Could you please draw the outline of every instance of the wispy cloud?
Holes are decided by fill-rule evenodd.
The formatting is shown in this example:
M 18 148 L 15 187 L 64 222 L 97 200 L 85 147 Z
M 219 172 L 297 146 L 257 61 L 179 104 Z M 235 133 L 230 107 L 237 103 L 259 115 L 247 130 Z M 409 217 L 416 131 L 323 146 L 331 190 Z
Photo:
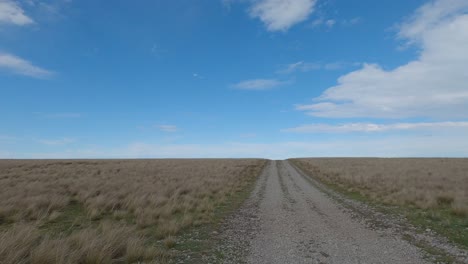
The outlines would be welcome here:
M 329 28 L 331 28 L 336 24 L 336 20 L 333 19 L 329 19 L 325 21 L 325 25 Z
M 316 0 L 259 0 L 257 1 L 253 1 L 253 6 L 250 8 L 249 13 L 251 17 L 258 18 L 263 22 L 269 31 L 286 31 L 293 26 L 308 19 L 309 15 L 314 11 L 314 7 L 316 3 Z
M 204 77 L 198 73 L 193 73 L 192 76 L 193 78 L 198 79 L 204 79 Z
M 221 0 L 221 2 L 224 8 L 227 8 L 225 9 L 230 10 L 233 3 L 237 1 L 238 0 Z
M 351 19 L 346 19 L 341 21 L 341 23 L 345 26 L 351 26 L 359 24 L 363 22 L 363 18 L 359 17 L 355 17 Z
M 468 117 L 468 98 L 466 66 L 468 62 L 468 50 L 465 45 L 468 41 L 468 0 L 437 0 L 432 1 L 418 9 L 412 17 L 401 25 L 398 37 L 403 39 L 410 44 L 417 45 L 421 50 L 419 58 L 391 70 L 387 70 L 376 64 L 366 64 L 360 69 L 340 77 L 336 86 L 328 88 L 322 95 L 316 98 L 309 104 L 298 105 L 297 109 L 314 116 L 336 118 L 358 117 L 389 118 L 421 117 L 430 118 L 463 118 Z
M 39 23 L 44 22 L 56 22 L 62 19 L 66 18 L 66 14 L 65 9 L 72 4 L 73 0 L 51 0 L 47 1 L 43 0 L 23 0 L 23 2 L 29 6 L 28 10 L 30 10 L 34 16 L 36 21 Z
M 167 53 L 168 53 L 168 50 L 167 50 L 160 45 L 158 44 L 153 44 L 150 49 L 150 53 L 155 57 L 158 58 Z
M 173 125 L 161 125 L 157 126 L 160 131 L 171 133 L 177 132 L 179 130 L 177 126 Z
M 103 148 L 96 146 L 89 149 L 71 149 L 60 152 L 48 152 L 44 149 L 42 152 L 30 153 L 5 152 L 6 157 L 15 158 L 239 158 L 254 157 L 276 159 L 282 159 L 294 157 L 389 157 L 438 157 L 442 155 L 446 157 L 466 157 L 468 153 L 468 142 L 465 134 L 454 134 L 449 137 L 444 133 L 429 136 L 425 135 L 412 135 L 370 136 L 363 138 L 347 138 L 319 139 L 307 141 L 292 141 L 261 143 L 231 142 L 204 144 L 151 144 L 143 142 L 136 142 L 113 148 Z M 2 153 L 0 150 L 0 158 Z
M 398 131 L 421 130 L 446 129 L 468 129 L 468 122 L 421 122 L 419 123 L 402 123 L 386 124 L 364 123 L 348 123 L 335 125 L 325 124 L 314 124 L 304 125 L 292 128 L 282 130 L 283 132 L 302 133 L 337 133 L 360 132 L 369 132 L 367 133 L 376 132 Z
M 327 18 L 324 16 L 320 16 L 318 17 L 308 24 L 308 27 L 313 28 L 318 28 L 323 27 L 329 30 L 336 26 L 340 25 L 345 26 L 353 26 L 358 24 L 362 22 L 364 20 L 360 17 L 356 17 L 349 19 L 345 19 Z
M 49 78 L 53 76 L 54 72 L 44 69 L 34 65 L 30 62 L 24 59 L 18 57 L 11 54 L 4 53 L 0 53 L 0 70 L 5 70 L 17 74 L 38 78 Z
M 252 79 L 254 80 L 249 80 L 243 81 L 233 85 L 234 88 L 244 90 L 268 90 L 285 84 L 288 82 L 281 81 L 274 79 Z
M 70 144 L 75 142 L 77 140 L 70 138 L 60 138 L 58 139 L 44 139 L 38 140 L 38 142 L 45 145 L 54 146 L 61 146 Z
M 337 62 L 326 63 L 310 62 L 300 61 L 298 62 L 292 63 L 284 66 L 283 68 L 278 71 L 277 72 L 277 73 L 282 74 L 288 74 L 296 72 L 309 72 L 317 70 L 338 70 L 342 69 L 346 67 L 357 66 L 361 64 L 357 63 Z
M 278 71 L 278 73 L 285 74 L 287 74 L 295 72 L 307 72 L 321 69 L 322 67 L 323 66 L 319 63 L 311 63 L 302 61 L 298 61 L 300 62 L 292 63 L 287 65 L 282 69 Z
M 0 24 L 11 24 L 19 26 L 22 26 L 34 23 L 33 19 L 32 19 L 26 15 L 24 11 L 17 1 L 5 0 L 0 0 Z

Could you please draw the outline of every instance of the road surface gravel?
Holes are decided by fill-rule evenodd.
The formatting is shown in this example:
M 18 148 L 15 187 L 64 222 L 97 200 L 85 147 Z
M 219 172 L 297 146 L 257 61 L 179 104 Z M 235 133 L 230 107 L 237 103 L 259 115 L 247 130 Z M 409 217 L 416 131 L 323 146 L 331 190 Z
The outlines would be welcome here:
M 279 263 L 357 263 L 427 263 L 421 250 L 398 236 L 375 230 L 351 214 L 336 201 L 321 191 L 308 179 L 287 161 L 271 161 L 267 166 L 257 182 L 254 190 L 251 196 L 235 215 L 225 224 L 222 234 L 226 241 L 217 249 L 224 257 L 224 263 L 266 263 L 270 264 Z

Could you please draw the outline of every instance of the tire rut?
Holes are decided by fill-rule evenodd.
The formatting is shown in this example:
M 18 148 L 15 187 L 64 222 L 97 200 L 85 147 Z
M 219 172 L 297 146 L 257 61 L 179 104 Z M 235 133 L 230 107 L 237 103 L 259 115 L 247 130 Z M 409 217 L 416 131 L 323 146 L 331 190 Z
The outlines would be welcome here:
M 398 237 L 377 232 L 351 215 L 348 210 L 324 193 L 296 169 L 286 161 L 271 161 L 267 166 L 257 182 L 254 192 L 238 212 L 228 220 L 221 234 L 225 241 L 219 249 L 225 256 L 222 263 L 319 263 L 427 263 L 419 249 Z

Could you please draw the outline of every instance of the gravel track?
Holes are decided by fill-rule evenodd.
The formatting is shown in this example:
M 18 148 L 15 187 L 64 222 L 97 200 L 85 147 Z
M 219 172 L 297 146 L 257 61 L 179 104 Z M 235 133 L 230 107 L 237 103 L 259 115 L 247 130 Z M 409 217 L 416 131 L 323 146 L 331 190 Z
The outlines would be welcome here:
M 353 215 L 345 208 L 322 192 L 303 176 L 287 161 L 271 161 L 261 175 L 251 196 L 240 210 L 227 221 L 220 235 L 225 242 L 221 244 L 217 250 L 223 254 L 224 258 L 223 263 L 385 263 L 427 263 L 419 249 L 397 235 L 393 235 L 375 230 Z

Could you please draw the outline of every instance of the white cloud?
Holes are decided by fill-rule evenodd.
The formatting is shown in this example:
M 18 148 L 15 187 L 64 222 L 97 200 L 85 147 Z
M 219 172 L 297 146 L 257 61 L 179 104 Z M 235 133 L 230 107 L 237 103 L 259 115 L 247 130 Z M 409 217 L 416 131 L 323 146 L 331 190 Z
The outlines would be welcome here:
M 328 89 L 311 104 L 297 106 L 297 109 L 314 116 L 325 117 L 367 117 L 390 118 L 413 117 L 446 118 L 461 118 L 468 117 L 468 76 L 466 68 L 468 64 L 468 1 L 464 0 L 437 0 L 425 5 L 418 10 L 413 17 L 400 26 L 399 37 L 404 38 L 410 43 L 418 45 L 421 51 L 418 59 L 391 70 L 385 70 L 377 64 L 365 64 L 362 69 L 350 73 L 339 78 L 337 85 Z
M 376 132 L 399 131 L 421 130 L 428 131 L 436 129 L 459 129 L 468 130 L 468 122 L 421 122 L 419 123 L 403 123 L 385 124 L 363 123 L 349 123 L 337 125 L 323 124 L 316 124 L 304 125 L 292 128 L 282 130 L 283 132 L 302 133 L 336 133 L 359 132 Z
M 204 79 L 204 77 L 198 73 L 193 73 L 192 76 L 193 78 L 198 79 Z
M 19 5 L 17 2 L 9 0 L 0 0 L 0 24 L 11 24 L 21 26 L 31 24 L 35 22 L 31 19 L 31 18 L 26 15 L 24 11 Z
M 43 139 L 39 140 L 39 143 L 46 145 L 53 146 L 61 146 L 70 144 L 76 141 L 75 139 L 69 138 L 61 138 L 59 139 Z
M 325 20 L 323 17 L 320 17 L 312 21 L 309 25 L 310 27 L 315 28 L 320 26 L 324 24 Z
M 335 25 L 348 26 L 353 26 L 358 24 L 362 22 L 364 20 L 360 17 L 356 17 L 351 19 L 340 19 L 342 20 L 336 19 L 326 18 L 326 17 L 322 15 L 308 24 L 308 27 L 313 28 L 325 27 L 326 29 L 330 29 L 334 27 Z
M 323 139 L 307 141 L 293 141 L 262 143 L 231 142 L 207 144 L 150 144 L 142 142 L 137 142 L 114 148 L 103 148 L 96 146 L 89 149 L 70 149 L 60 152 L 49 152 L 45 149 L 39 152 L 21 153 L 4 149 L 4 153 L 0 153 L 0 157 L 17 158 L 241 158 L 252 157 L 276 159 L 283 159 L 295 157 L 358 157 L 362 156 L 389 157 L 468 157 L 468 142 L 465 134 L 454 134 L 450 136 L 437 134 L 431 136 L 423 135 L 394 135 L 383 137 L 365 137 Z
M 158 127 L 160 131 L 171 133 L 177 132 L 178 131 L 178 127 L 174 125 L 159 125 Z
M 150 52 L 154 57 L 159 58 L 163 56 L 164 54 L 168 53 L 168 50 L 162 47 L 161 45 L 157 44 L 153 44 L 151 48 L 150 47 Z
M 2 69 L 18 74 L 32 77 L 41 78 L 47 78 L 52 76 L 53 72 L 39 67 L 34 65 L 28 61 L 13 55 L 5 53 L 0 53 L 0 70 Z
M 165 157 L 180 158 L 184 157 L 207 158 L 213 157 L 236 158 L 254 157 L 274 159 L 283 159 L 295 157 L 354 157 L 365 156 L 388 157 L 418 157 L 443 156 L 466 157 L 468 154 L 468 140 L 463 140 L 463 136 L 458 135 L 448 140 L 445 136 L 393 136 L 384 138 L 368 139 L 348 139 L 320 140 L 304 142 L 297 141 L 266 143 L 241 143 L 237 142 L 205 145 L 201 144 L 187 145 L 156 145 L 140 143 L 131 144 L 121 155 L 127 155 L 131 157 L 154 157 L 158 158 Z M 431 144 L 427 143 L 429 140 Z
M 302 61 L 301 61 L 287 65 L 286 66 L 285 68 L 277 72 L 280 73 L 287 74 L 292 73 L 297 71 L 300 72 L 307 72 L 315 70 L 318 70 L 322 68 L 322 65 L 318 63 L 310 63 Z
M 232 86 L 237 89 L 248 90 L 267 90 L 282 85 L 286 83 L 275 79 L 256 79 L 252 80 L 249 80 L 238 83 L 234 85 Z
M 325 25 L 329 28 L 331 28 L 336 24 L 336 20 L 331 19 L 327 19 L 329 20 L 325 21 Z
M 450 23 L 458 18 L 458 16 L 465 14 L 468 10 L 468 2 L 465 0 L 434 0 L 420 7 L 412 16 L 412 17 L 400 25 L 400 29 L 399 36 L 406 39 L 411 40 L 417 39 L 423 41 L 426 35 L 435 29 L 444 24 Z
M 360 17 L 356 17 L 348 20 L 344 20 L 343 23 L 345 25 L 355 25 L 360 23 L 364 20 Z
M 252 6 L 249 11 L 250 16 L 260 19 L 265 25 L 269 31 L 287 31 L 291 27 L 298 23 L 305 21 L 314 10 L 316 0 L 254 0 Z
M 309 62 L 299 61 L 300 62 L 292 63 L 287 65 L 282 69 L 277 72 L 277 73 L 284 74 L 290 74 L 296 72 L 308 72 L 318 70 L 339 70 L 344 68 L 353 66 L 360 65 L 359 63 L 336 62 L 326 63 L 313 63 Z

